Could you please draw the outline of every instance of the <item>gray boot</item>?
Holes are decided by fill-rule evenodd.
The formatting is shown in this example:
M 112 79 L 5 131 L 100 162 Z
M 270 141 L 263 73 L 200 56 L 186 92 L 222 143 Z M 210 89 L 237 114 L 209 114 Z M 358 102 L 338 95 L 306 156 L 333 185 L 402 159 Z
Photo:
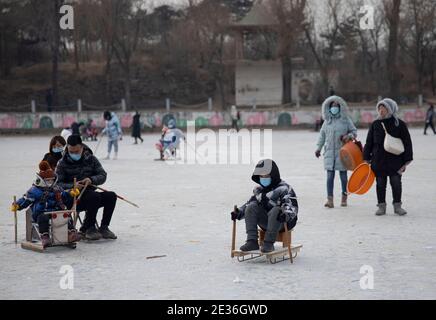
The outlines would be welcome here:
M 253 240 L 247 240 L 247 242 L 242 246 L 240 248 L 241 251 L 246 252 L 259 250 L 259 245 L 257 241 Z
M 382 204 L 378 204 L 378 209 L 375 214 L 378 216 L 381 216 L 386 214 L 386 203 L 380 203 Z
M 331 197 L 329 196 L 327 200 L 327 201 L 324 206 L 327 208 L 334 208 L 334 206 L 333 197 Z
M 272 242 L 266 241 L 265 240 L 261 249 L 262 254 L 263 253 L 267 253 L 274 252 L 275 248 L 274 247 L 274 243 Z
M 401 216 L 408 214 L 406 213 L 408 212 L 401 207 L 402 206 L 402 202 L 398 202 L 400 203 L 393 203 L 394 209 L 394 213 Z

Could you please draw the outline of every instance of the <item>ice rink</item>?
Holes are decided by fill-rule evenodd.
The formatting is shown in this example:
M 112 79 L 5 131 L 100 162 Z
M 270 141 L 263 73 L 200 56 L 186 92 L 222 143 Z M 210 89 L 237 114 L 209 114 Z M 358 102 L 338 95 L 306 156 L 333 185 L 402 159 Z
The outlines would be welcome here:
M 287 261 L 272 266 L 263 259 L 241 263 L 230 258 L 232 224 L 229 213 L 235 204 L 242 205 L 251 195 L 254 185 L 250 178 L 255 165 L 170 165 L 154 160 L 158 155 L 154 145 L 160 134 L 145 135 L 143 144 L 133 146 L 131 138 L 126 136 L 120 145 L 119 160 L 101 161 L 109 176 L 104 188 L 115 191 L 138 204 L 139 210 L 119 200 L 110 228 L 118 235 L 118 241 L 80 242 L 75 250 L 64 248 L 50 248 L 43 254 L 24 250 L 14 243 L 13 215 L 9 210 L 13 195 L 20 196 L 30 188 L 39 162 L 47 150 L 50 137 L 0 137 L 1 185 L 0 190 L 0 299 L 286 299 L 436 299 L 436 136 L 422 136 L 422 129 L 411 129 L 415 161 L 410 165 L 403 178 L 403 204 L 409 215 L 402 217 L 393 215 L 390 186 L 387 193 L 388 215 L 375 217 L 376 204 L 375 185 L 366 196 L 350 196 L 348 208 L 339 208 L 340 187 L 338 174 L 335 183 L 335 209 L 329 210 L 322 207 L 326 199 L 324 162 L 314 156 L 318 133 L 306 131 L 273 131 L 273 157 L 280 169 L 282 178 L 292 185 L 299 198 L 299 220 L 292 240 L 305 246 L 292 265 Z M 74 290 L 62 290 L 59 283 L 62 276 L 60 270 L 63 265 L 71 265 L 74 271 Z M 371 266 L 374 272 L 374 289 L 363 290 L 360 286 L 361 266 Z M 24 211 L 20 211 L 18 220 L 19 240 L 25 237 Z M 244 220 L 238 223 L 237 247 L 245 242 Z M 105 140 L 96 155 L 100 158 L 105 156 Z M 366 140 L 366 130 L 359 130 L 359 139 Z M 95 149 L 96 143 L 91 142 L 90 147 Z M 153 260 L 147 257 L 164 256 Z

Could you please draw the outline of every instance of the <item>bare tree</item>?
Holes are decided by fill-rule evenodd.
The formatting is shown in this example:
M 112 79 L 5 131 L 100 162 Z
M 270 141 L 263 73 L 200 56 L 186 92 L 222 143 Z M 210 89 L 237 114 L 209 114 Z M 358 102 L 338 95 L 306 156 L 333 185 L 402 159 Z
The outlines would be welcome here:
M 398 57 L 399 37 L 398 39 L 400 20 L 400 16 L 401 0 L 384 0 L 385 12 L 386 20 L 388 27 L 388 50 L 386 62 L 388 79 L 389 83 L 389 95 L 394 99 L 399 97 L 400 84 L 402 76 L 397 64 Z

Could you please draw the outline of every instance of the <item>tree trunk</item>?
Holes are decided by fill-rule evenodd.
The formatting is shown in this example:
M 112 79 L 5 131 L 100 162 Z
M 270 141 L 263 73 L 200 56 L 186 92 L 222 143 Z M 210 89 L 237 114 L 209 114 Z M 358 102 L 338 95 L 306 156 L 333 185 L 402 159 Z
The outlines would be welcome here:
M 287 55 L 283 57 L 282 56 L 282 61 L 283 83 L 283 94 L 282 103 L 284 104 L 291 103 L 292 101 L 292 69 L 291 58 Z
M 387 15 L 389 31 L 388 51 L 387 60 L 387 70 L 389 85 L 389 94 L 393 99 L 397 99 L 399 96 L 399 92 L 401 77 L 400 79 L 401 74 L 398 69 L 397 63 L 398 45 L 398 34 L 400 18 L 400 12 L 401 0 L 392 0 L 393 5 L 390 12 Z

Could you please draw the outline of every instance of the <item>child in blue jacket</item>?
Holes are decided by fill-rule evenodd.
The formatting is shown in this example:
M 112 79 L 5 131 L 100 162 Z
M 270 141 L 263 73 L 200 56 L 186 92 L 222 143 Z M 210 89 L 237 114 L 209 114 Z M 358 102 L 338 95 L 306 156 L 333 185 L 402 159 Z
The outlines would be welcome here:
M 44 213 L 49 212 L 67 210 L 67 204 L 72 202 L 73 197 L 77 196 L 81 193 L 77 188 L 69 191 L 64 191 L 61 187 L 57 186 L 57 177 L 47 161 L 42 161 L 39 165 L 40 172 L 36 174 L 36 179 L 32 186 L 23 197 L 19 199 L 16 203 L 12 204 L 11 211 L 22 210 L 30 206 L 32 213 L 32 220 L 38 224 L 39 231 L 41 235 L 42 244 L 44 248 L 50 245 L 51 241 L 49 235 L 49 223 L 51 216 Z M 69 224 L 69 234 L 68 236 L 69 242 L 74 242 L 81 241 L 71 222 Z

